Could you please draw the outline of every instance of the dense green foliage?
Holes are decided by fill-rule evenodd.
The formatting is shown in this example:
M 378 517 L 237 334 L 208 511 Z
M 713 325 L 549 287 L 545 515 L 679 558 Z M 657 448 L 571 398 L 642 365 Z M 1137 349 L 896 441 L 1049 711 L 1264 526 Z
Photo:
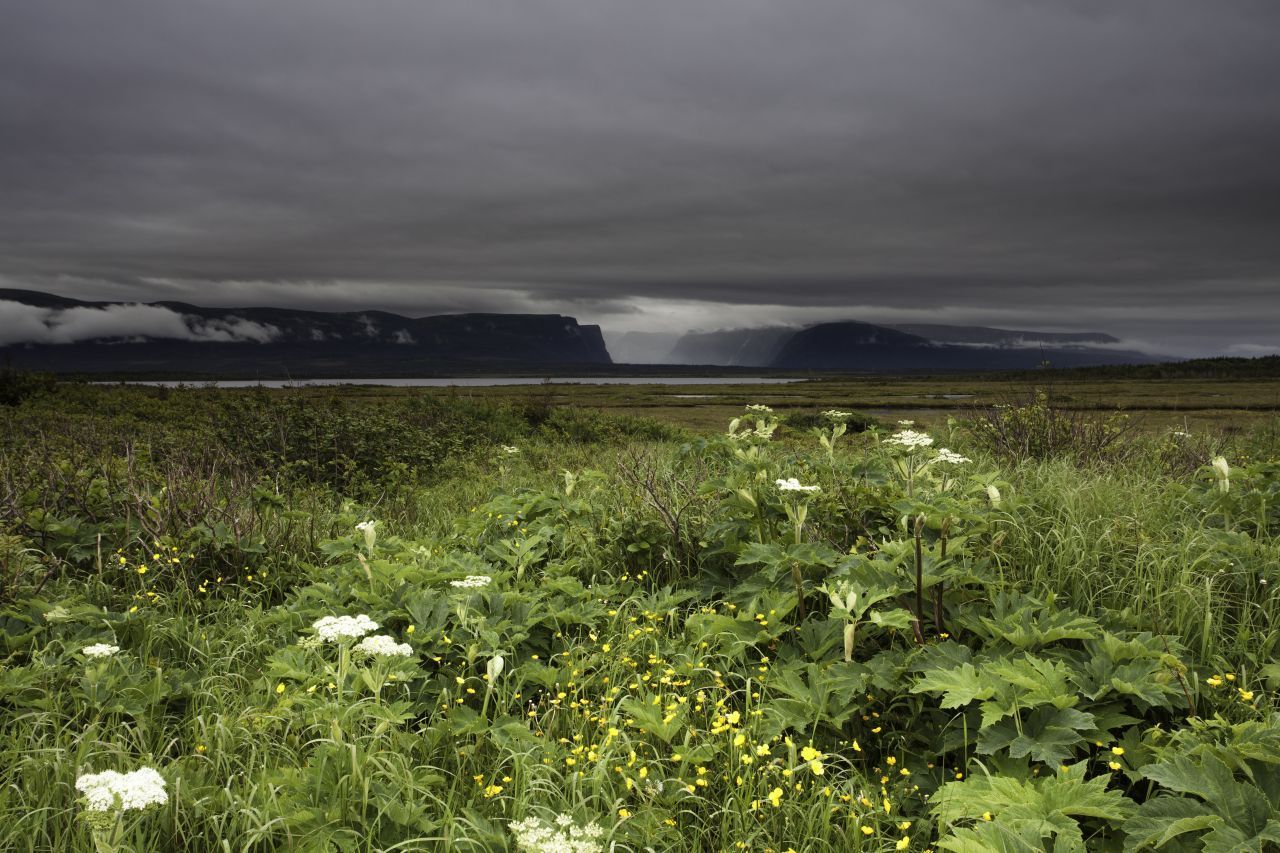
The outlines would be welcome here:
M 80 773 L 156 766 L 168 783 L 169 803 L 129 814 L 119 828 L 136 850 L 516 850 L 518 820 L 567 814 L 625 850 L 1263 850 L 1280 843 L 1280 667 L 1273 663 L 1280 643 L 1280 465 L 1266 435 L 1125 437 L 1126 451 L 1105 464 L 1066 456 L 995 460 L 963 423 L 937 434 L 852 430 L 830 417 L 815 432 L 780 429 L 771 412 L 755 408 L 717 437 L 683 437 L 662 426 L 564 410 L 405 399 L 386 404 L 278 395 L 72 389 L 15 406 L 0 445 L 0 576 L 6 601 L 0 614 L 0 847 L 18 850 L 93 850 L 91 827 L 73 784 Z M 319 620 L 366 613 L 408 656 L 361 654 L 356 640 L 324 639 Z M 119 646 L 115 655 L 88 657 L 92 643 Z

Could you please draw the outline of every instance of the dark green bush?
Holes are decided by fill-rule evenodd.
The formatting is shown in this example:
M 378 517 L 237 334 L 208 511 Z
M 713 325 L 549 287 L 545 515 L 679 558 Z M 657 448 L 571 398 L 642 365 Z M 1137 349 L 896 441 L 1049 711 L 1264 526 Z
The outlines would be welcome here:
M 6 365 L 0 369 L 0 406 L 16 406 L 25 400 L 51 391 L 56 385 L 56 379 L 52 374 L 36 373 L 16 370 Z
M 831 427 L 833 421 L 818 412 L 793 412 L 784 416 L 781 420 L 782 425 L 786 428 L 800 432 L 804 432 L 816 428 L 824 429 Z M 854 412 L 850 418 L 846 421 L 849 433 L 858 433 L 863 432 L 880 425 L 876 419 L 866 414 Z

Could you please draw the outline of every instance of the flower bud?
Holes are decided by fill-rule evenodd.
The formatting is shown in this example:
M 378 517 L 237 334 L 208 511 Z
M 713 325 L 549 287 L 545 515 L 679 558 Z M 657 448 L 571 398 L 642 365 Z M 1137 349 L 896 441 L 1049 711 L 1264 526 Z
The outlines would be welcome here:
M 1222 456 L 1218 456 L 1213 459 L 1211 464 L 1213 469 L 1214 475 L 1218 482 L 1219 490 L 1224 493 L 1228 492 L 1230 487 L 1230 467 L 1226 459 Z

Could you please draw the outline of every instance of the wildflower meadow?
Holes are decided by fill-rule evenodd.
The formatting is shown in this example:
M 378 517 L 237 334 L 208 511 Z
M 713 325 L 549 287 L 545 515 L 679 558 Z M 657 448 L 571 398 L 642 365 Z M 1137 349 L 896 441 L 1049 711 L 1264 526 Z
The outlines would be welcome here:
M 1280 541 L 1280 465 L 1274 432 L 1144 432 L 1109 445 L 1125 452 L 1098 458 L 1010 453 L 981 421 L 875 423 L 838 398 L 814 409 L 814 428 L 790 428 L 773 408 L 751 401 L 717 433 L 695 433 L 637 419 L 462 401 L 378 404 L 196 390 L 74 389 L 5 408 L 0 479 L 0 849 L 18 851 L 955 851 L 1252 851 L 1280 849 Z

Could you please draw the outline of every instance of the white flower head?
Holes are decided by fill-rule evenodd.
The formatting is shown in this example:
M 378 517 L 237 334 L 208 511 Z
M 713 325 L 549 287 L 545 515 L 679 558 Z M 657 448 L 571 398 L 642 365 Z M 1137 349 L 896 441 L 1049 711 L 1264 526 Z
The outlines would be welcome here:
M 312 626 L 316 633 L 324 642 L 338 642 L 357 639 L 378 629 L 379 624 L 373 621 L 367 615 L 362 614 L 355 616 L 332 616 L 324 617 L 314 622 Z
M 904 428 L 909 428 L 915 425 L 915 420 L 905 419 L 897 421 L 898 425 Z
M 927 447 L 933 444 L 934 439 L 929 435 L 912 430 L 907 429 L 894 434 L 884 442 L 887 444 L 891 444 L 913 449 Z
M 814 492 L 819 490 L 821 486 L 815 485 L 802 485 L 796 478 L 779 479 L 775 480 L 776 487 L 782 491 L 809 492 Z
M 502 453 L 509 456 L 517 455 L 521 452 L 520 448 L 504 444 L 499 446 Z
M 164 805 L 168 800 L 164 778 L 153 768 L 142 768 L 133 772 L 122 774 L 115 771 L 106 771 L 95 774 L 83 774 L 76 779 L 76 787 L 84 796 L 87 808 L 92 811 L 125 810 L 140 810 L 152 805 Z
M 97 643 L 82 648 L 82 654 L 88 658 L 105 658 L 113 656 L 120 652 L 120 648 L 114 645 L 103 643 Z
M 411 657 L 414 653 L 412 647 L 406 643 L 397 643 L 392 637 L 385 635 L 375 635 L 366 637 L 355 646 L 355 650 L 369 656 L 392 657 Z
M 510 828 L 514 835 L 517 849 L 523 853 L 603 853 L 604 848 L 600 840 L 604 835 L 604 830 L 593 821 L 579 827 L 571 816 L 560 814 L 552 822 L 536 817 L 529 817 L 511 824 Z
M 1001 491 L 993 484 L 986 486 L 987 494 L 992 507 L 999 507 L 1002 501 Z
M 365 541 L 366 549 L 372 554 L 376 540 L 378 522 L 373 520 L 367 520 L 356 525 L 356 530 L 362 533 Z
M 773 413 L 773 409 L 767 405 L 759 404 L 750 404 L 745 406 L 745 410 L 749 412 L 768 413 Z
M 970 459 L 946 448 L 938 448 L 934 461 L 937 462 L 953 464 L 961 464 L 971 462 Z
M 1216 456 L 1211 463 L 1214 475 L 1217 479 L 1220 491 L 1224 493 L 1228 492 L 1230 488 L 1230 467 L 1228 461 L 1222 456 Z
M 846 411 L 833 409 L 822 412 L 822 415 L 827 418 L 834 421 L 842 422 L 852 417 L 854 413 Z
M 467 575 L 464 579 L 451 581 L 451 586 L 458 588 L 479 588 L 487 586 L 492 582 L 492 577 L 485 575 Z

